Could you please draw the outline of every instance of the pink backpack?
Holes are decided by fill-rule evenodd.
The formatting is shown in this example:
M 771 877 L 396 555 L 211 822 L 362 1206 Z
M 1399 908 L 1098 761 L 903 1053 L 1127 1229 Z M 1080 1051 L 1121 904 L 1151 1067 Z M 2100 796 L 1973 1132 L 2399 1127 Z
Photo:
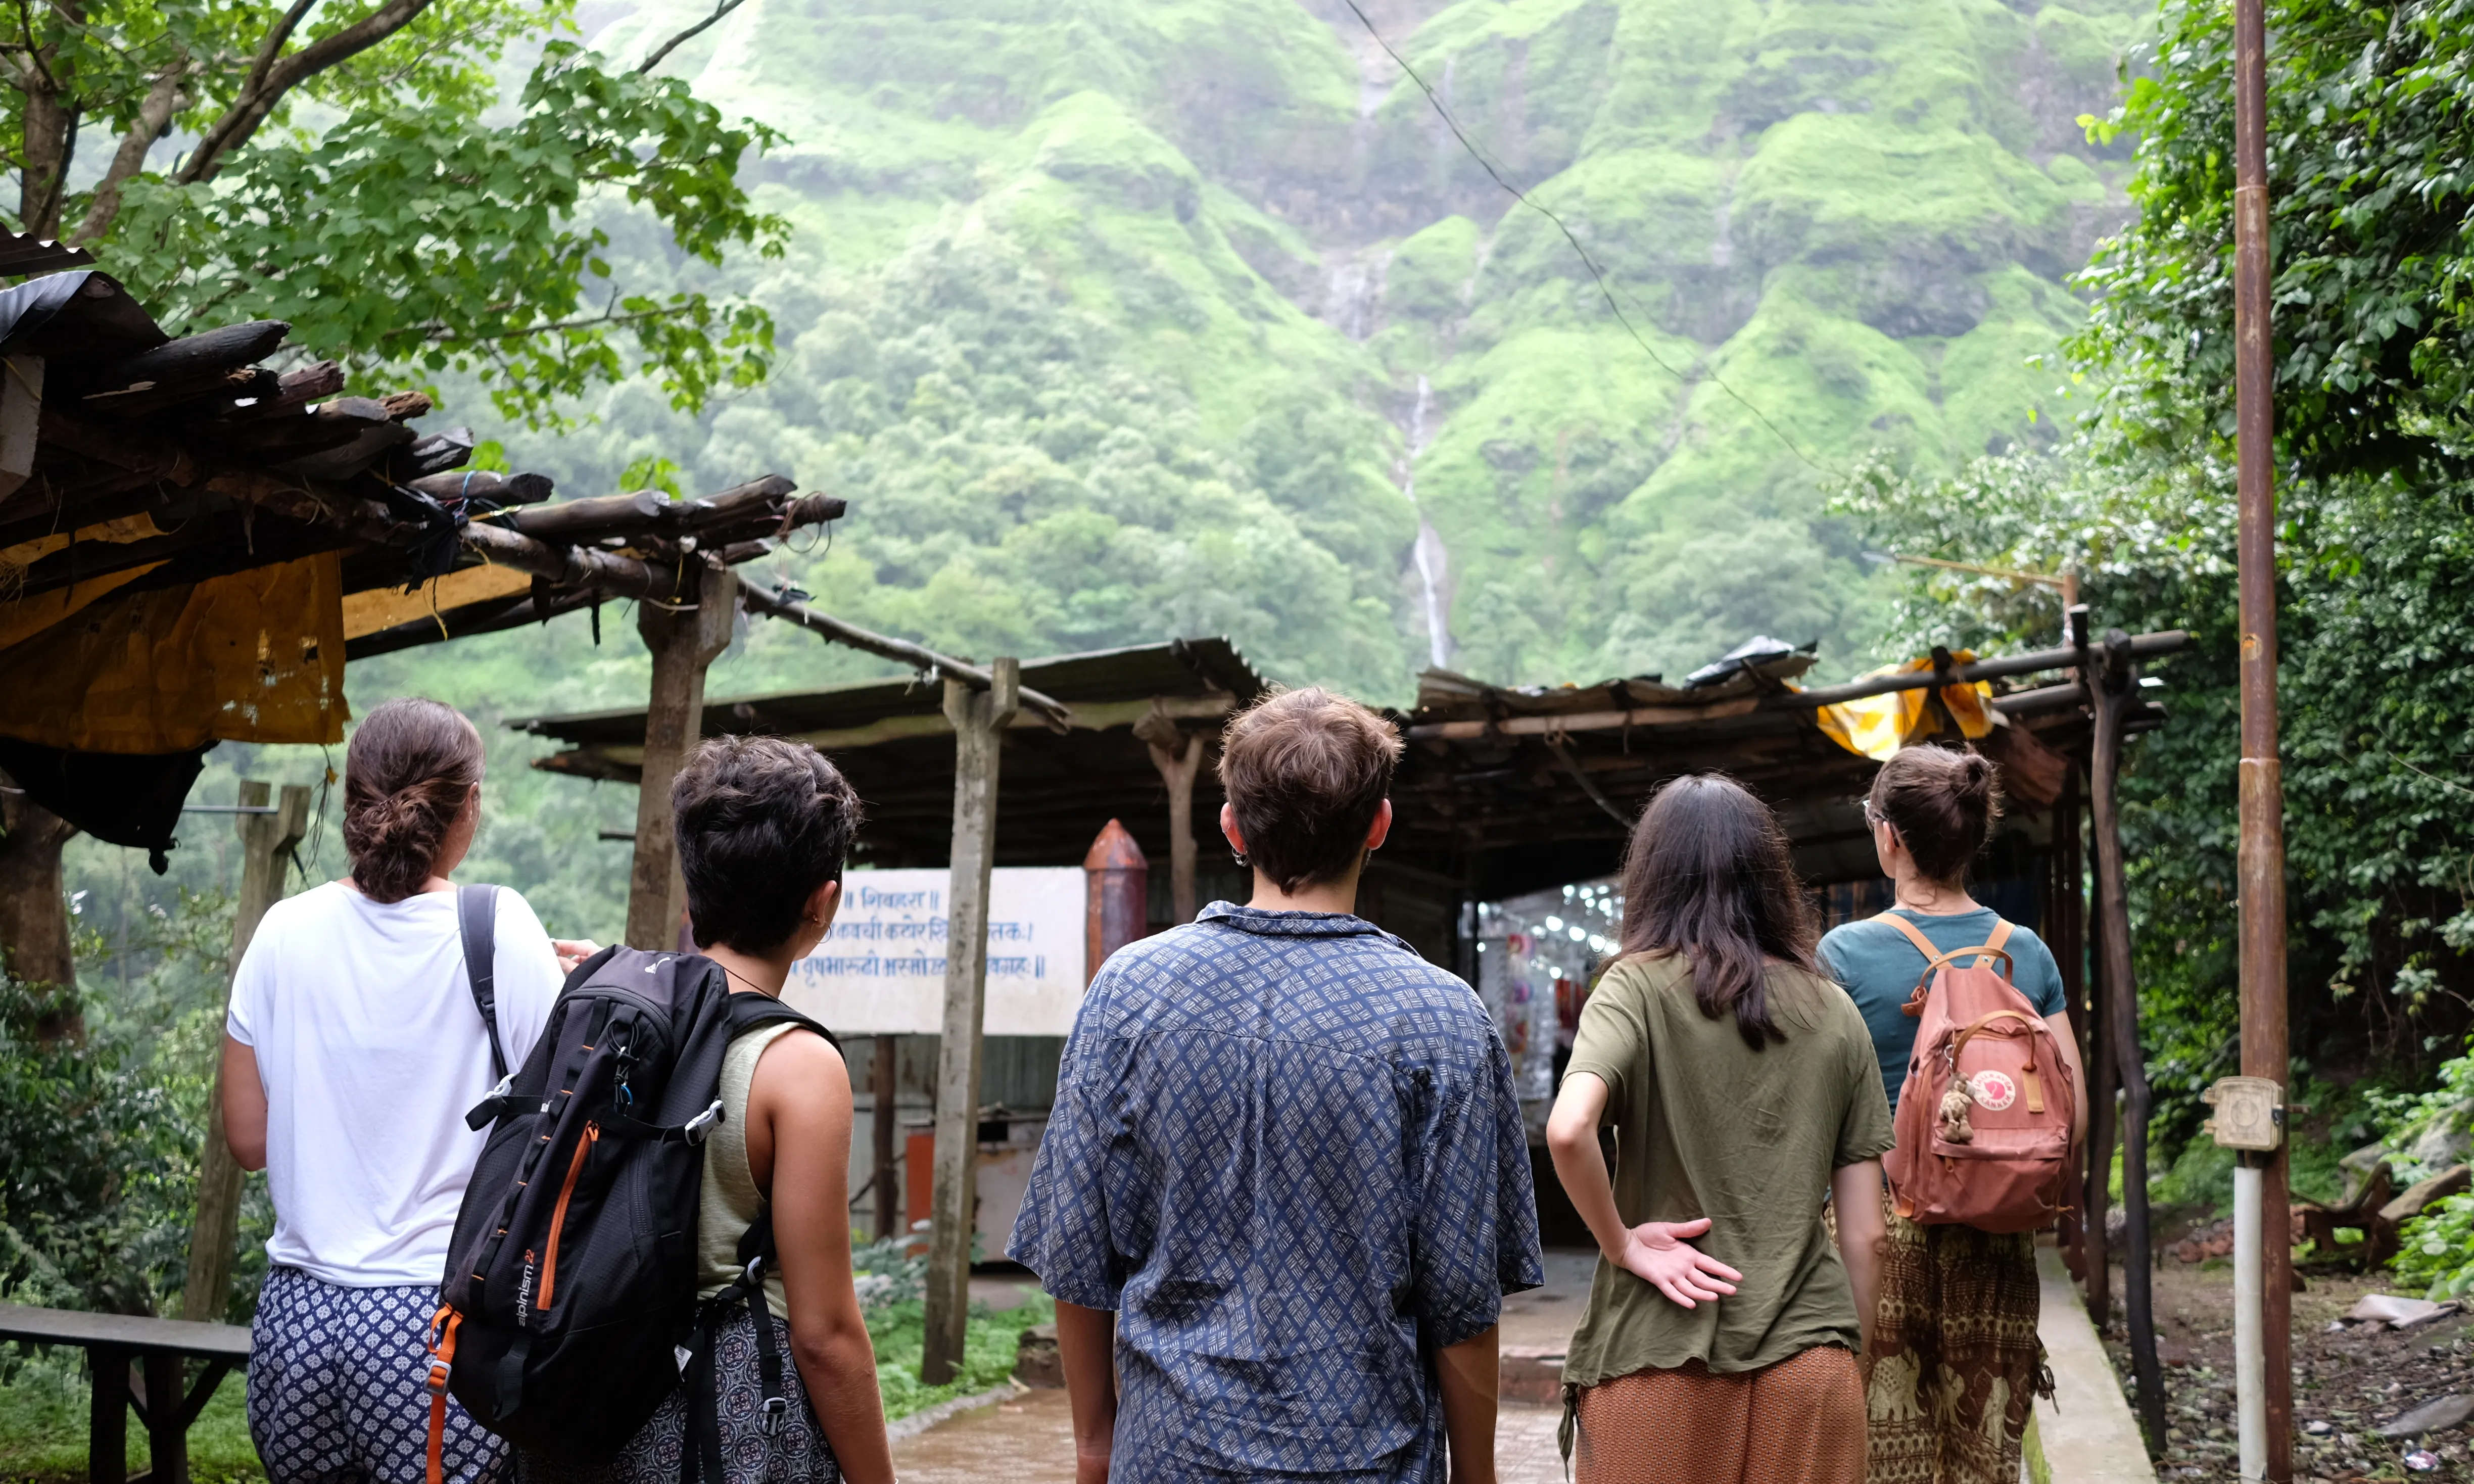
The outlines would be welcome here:
M 1900 929 L 1924 952 L 1928 963 L 1904 1012 L 1922 1019 L 1894 1122 L 1896 1146 L 1883 1159 L 1898 1213 L 1923 1225 L 1962 1225 L 1994 1233 L 2032 1231 L 2049 1224 L 2070 1204 L 2074 1091 L 2068 1064 L 2055 1036 L 2024 994 L 2011 984 L 2012 956 L 2002 948 L 2013 928 L 2002 920 L 1985 943 L 1944 953 L 1905 917 L 1886 912 L 1875 919 Z

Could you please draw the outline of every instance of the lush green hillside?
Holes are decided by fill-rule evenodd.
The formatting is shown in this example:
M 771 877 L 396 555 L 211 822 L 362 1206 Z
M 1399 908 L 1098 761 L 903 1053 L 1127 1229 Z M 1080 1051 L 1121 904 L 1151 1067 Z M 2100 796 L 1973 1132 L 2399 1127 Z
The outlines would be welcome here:
M 1868 660 L 1871 591 L 1851 537 L 1819 518 L 1826 474 L 1884 444 L 1930 472 L 2049 426 L 2033 419 L 2057 374 L 2029 367 L 2079 312 L 2059 283 L 2115 214 L 2104 184 L 2121 167 L 2091 153 L 2071 118 L 2098 105 L 2144 19 L 2137 0 L 2065 0 L 2034 11 L 1987 1 L 1384 0 L 1368 11 L 1501 167 L 1589 245 L 1649 351 L 1617 324 L 1562 234 L 1495 188 L 1339 0 L 752 0 L 669 60 L 712 98 L 785 131 L 791 142 L 747 167 L 797 231 L 789 256 L 739 270 L 782 328 L 770 383 L 691 421 L 644 383 L 611 389 L 566 436 L 493 428 L 572 494 L 609 490 L 636 461 L 670 458 L 685 487 L 714 489 L 772 469 L 850 497 L 854 513 L 829 542 L 772 563 L 837 612 L 972 654 L 1040 653 L 1198 632 L 1229 632 L 1271 672 L 1399 701 L 1433 654 L 1488 678 L 1546 681 L 1691 668 L 1756 630 L 1822 642 L 1832 669 Z M 526 771 L 539 744 L 493 726 L 492 809 L 474 872 L 524 888 L 562 932 L 617 933 L 625 849 L 594 836 L 630 822 L 633 794 Z M 646 666 L 622 609 L 594 648 L 583 619 L 353 666 L 354 704 L 417 690 L 499 718 L 641 700 Z M 714 672 L 721 693 L 882 673 L 877 662 L 762 624 Z M 586 7 L 594 44 L 629 59 L 710 9 L 710 0 Z M 81 841 L 71 866 L 94 924 L 115 937 L 144 892 L 116 851 Z M 228 797 L 233 773 L 314 779 L 326 760 L 222 748 L 200 796 Z M 668 256 L 644 222 L 612 210 L 613 255 L 657 278 Z M 173 880 L 209 886 L 224 830 L 197 818 Z M 449 412 L 486 423 L 484 398 L 449 386 Z M 331 833 L 313 866 L 337 868 Z
M 773 383 L 697 427 L 628 387 L 561 458 L 588 485 L 662 453 L 709 485 L 775 466 L 851 495 L 856 514 L 827 560 L 790 564 L 829 604 L 974 650 L 1052 648 L 1221 627 L 1286 673 L 1328 676 L 1392 698 L 1432 653 L 1486 676 L 1537 681 L 1692 666 L 1756 628 L 1820 639 L 1842 664 L 1860 657 L 1870 624 L 1855 552 L 1817 521 L 1816 488 L 1862 450 L 1886 446 L 1928 470 L 2037 435 L 2055 375 L 2030 364 L 2079 313 L 2060 284 L 2120 207 L 2073 118 L 2102 104 L 2147 12 L 2137 0 L 2069 0 L 2038 9 L 1981 0 L 1896 0 L 1861 6 L 1751 0 L 1394 0 L 1368 12 L 1499 167 L 1588 245 L 1646 348 L 1618 323 L 1562 231 L 1494 185 L 1340 0 L 1195 0 L 1032 6 L 1013 0 L 755 0 L 667 63 L 792 138 L 753 169 L 800 231 L 793 255 L 760 284 L 787 337 Z M 695 0 L 588 11 L 594 45 L 626 58 L 702 12 Z

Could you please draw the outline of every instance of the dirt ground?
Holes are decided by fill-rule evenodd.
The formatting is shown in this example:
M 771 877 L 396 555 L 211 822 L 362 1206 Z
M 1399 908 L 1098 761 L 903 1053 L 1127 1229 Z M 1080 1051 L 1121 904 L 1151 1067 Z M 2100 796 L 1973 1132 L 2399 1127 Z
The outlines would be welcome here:
M 2401 1292 L 2387 1276 L 2315 1275 L 2293 1299 L 2295 1477 L 2330 1484 L 2367 1480 L 2474 1480 L 2474 1441 L 2462 1425 L 2409 1443 L 2379 1438 L 2372 1430 L 2412 1407 L 2452 1393 L 2474 1393 L 2474 1318 L 2457 1313 L 2401 1332 L 2379 1326 L 2335 1324 L 2365 1294 Z M 2237 1479 L 2232 1343 L 2232 1272 L 2226 1260 L 2189 1264 L 2169 1257 L 2155 1273 L 2154 1300 L 2169 1422 L 2169 1448 L 2157 1471 L 2161 1481 Z M 2106 1332 L 2107 1347 L 2122 1375 L 2130 1375 L 2125 1327 L 2120 1315 L 2121 1277 L 2118 1269 L 2113 1286 L 2116 1311 Z M 2439 1467 L 2428 1472 L 2409 1471 L 2404 1456 L 2417 1447 L 2437 1455 Z
M 1070 1415 L 1063 1391 L 1043 1389 L 959 1416 L 933 1430 L 895 1443 L 894 1462 L 905 1484 L 984 1484 L 993 1479 L 1009 1484 L 1071 1484 L 1074 1476 Z M 1555 1442 L 1561 1408 L 1506 1405 L 1499 1414 L 1496 1456 L 1501 1484 L 1562 1484 L 1565 1477 Z

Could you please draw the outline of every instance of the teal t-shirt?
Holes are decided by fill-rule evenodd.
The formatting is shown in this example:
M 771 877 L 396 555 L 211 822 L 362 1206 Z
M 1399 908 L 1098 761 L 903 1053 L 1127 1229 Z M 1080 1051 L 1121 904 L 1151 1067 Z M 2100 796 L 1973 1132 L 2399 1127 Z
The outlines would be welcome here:
M 1844 924 L 1824 936 L 1818 950 L 1825 968 L 1852 997 L 1868 1027 L 1878 1055 L 1886 1094 L 1894 1110 L 1906 1075 L 1920 1020 L 1903 1012 L 1928 961 L 1910 939 L 1893 926 L 1867 919 Z M 2014 983 L 2042 1016 L 2061 1014 L 2068 1004 L 2059 966 L 2050 951 L 2032 931 L 2015 924 L 2004 947 L 2012 956 Z M 1968 912 L 1934 916 L 1896 908 L 1943 952 L 1985 943 L 2000 918 L 1990 908 Z

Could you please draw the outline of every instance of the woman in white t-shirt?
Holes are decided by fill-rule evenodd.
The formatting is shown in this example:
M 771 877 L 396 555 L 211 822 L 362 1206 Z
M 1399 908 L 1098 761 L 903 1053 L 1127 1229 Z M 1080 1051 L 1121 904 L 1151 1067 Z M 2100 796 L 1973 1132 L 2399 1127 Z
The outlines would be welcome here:
M 256 931 L 235 976 L 223 1056 L 222 1109 L 230 1146 L 245 1169 L 266 1168 L 276 1217 L 249 1360 L 248 1409 L 253 1439 L 274 1482 L 345 1479 L 417 1484 L 424 1477 L 428 1419 L 426 1334 L 458 1207 L 486 1135 L 464 1121 L 500 1076 L 465 961 L 452 872 L 469 850 L 479 819 L 481 739 L 462 714 L 429 699 L 400 699 L 378 706 L 358 726 L 348 750 L 344 839 L 353 874 L 276 904 Z M 540 1034 L 562 983 L 562 950 L 590 945 L 553 945 L 521 896 L 503 888 L 495 894 L 495 1020 L 509 1067 L 521 1065 Z M 505 1447 L 449 1400 L 444 1452 L 447 1480 L 473 1484 L 505 1478 Z

